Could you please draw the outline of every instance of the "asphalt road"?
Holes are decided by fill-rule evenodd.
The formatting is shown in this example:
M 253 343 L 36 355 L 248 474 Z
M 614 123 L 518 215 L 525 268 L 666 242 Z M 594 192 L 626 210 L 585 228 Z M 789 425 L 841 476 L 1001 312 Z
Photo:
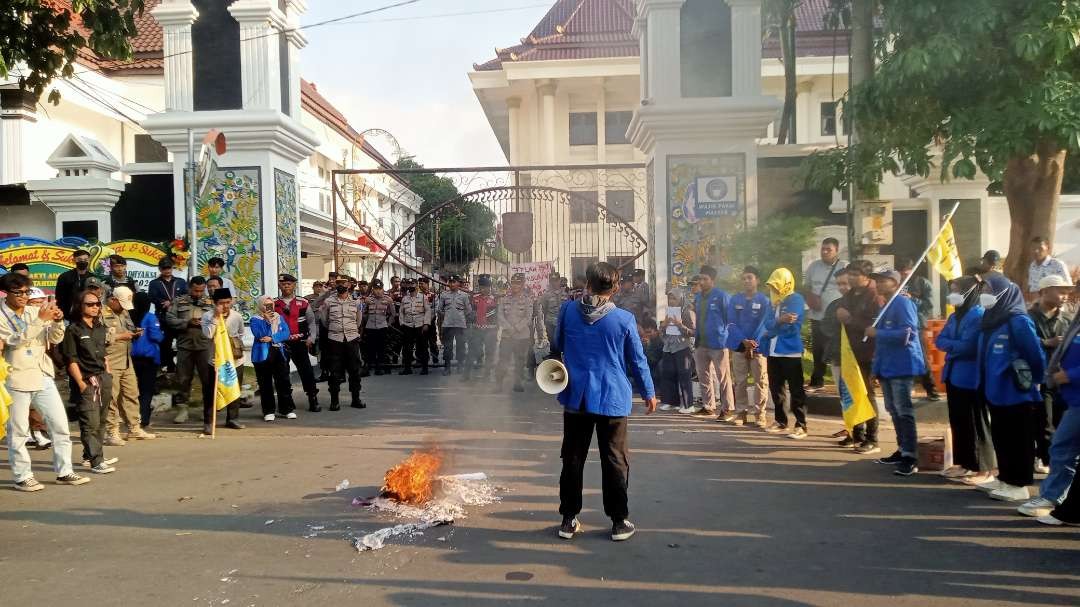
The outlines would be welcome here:
M 539 394 L 511 395 L 438 377 L 371 377 L 364 388 L 369 409 L 300 414 L 299 421 L 263 424 L 255 409 L 244 410 L 245 431 L 220 430 L 217 440 L 197 439 L 198 420 L 182 427 L 159 422 L 164 439 L 106 450 L 121 457 L 118 472 L 81 487 L 55 486 L 46 453 L 34 452 L 35 470 L 47 489 L 30 495 L 11 491 L 9 471 L 0 483 L 0 567 L 4 580 L 0 604 L 46 606 L 77 603 L 95 605 L 446 605 L 468 607 L 544 603 L 572 605 L 820 605 L 1077 605 L 1080 594 L 1080 529 L 1045 528 L 977 492 L 924 473 L 907 479 L 831 446 L 837 420 L 812 420 L 810 438 L 802 442 L 669 414 L 631 419 L 631 516 L 640 530 L 630 542 L 611 543 L 602 510 L 595 450 L 586 474 L 585 533 L 569 543 L 555 538 L 561 413 L 552 400 Z M 354 498 L 374 495 L 386 470 L 414 449 L 437 442 L 451 458 L 447 472 L 485 472 L 505 490 L 499 503 L 469 509 L 467 518 L 410 539 L 391 539 L 381 551 L 358 553 L 346 539 L 399 522 L 350 504 Z M 337 493 L 335 486 L 345 478 L 353 486 Z

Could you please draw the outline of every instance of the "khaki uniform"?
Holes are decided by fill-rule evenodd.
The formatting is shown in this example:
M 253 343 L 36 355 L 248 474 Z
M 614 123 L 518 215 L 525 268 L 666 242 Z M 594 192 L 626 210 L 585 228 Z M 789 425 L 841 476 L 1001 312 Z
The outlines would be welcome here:
M 212 407 L 213 397 L 213 341 L 205 336 L 201 326 L 201 318 L 215 308 L 208 297 L 195 302 L 190 295 L 184 295 L 175 299 L 166 314 L 166 325 L 177 333 L 177 378 L 180 390 L 179 402 L 184 403 L 188 401 L 194 374 L 198 373 L 200 380 L 204 385 L 202 391 L 204 402 L 209 396 Z M 193 319 L 199 322 L 193 326 L 189 323 Z
M 109 364 L 112 376 L 111 400 L 106 419 L 106 432 L 108 436 L 119 437 L 119 427 L 122 419 L 128 430 L 137 432 L 140 428 L 139 390 L 136 376 L 131 358 L 132 339 L 120 340 L 115 337 L 123 333 L 133 333 L 136 328 L 127 311 L 117 314 L 106 305 L 102 310 L 102 321 L 107 330 L 106 347 L 106 358 Z
M 364 299 L 364 314 L 365 332 L 363 341 L 365 372 L 368 367 L 374 367 L 377 374 L 381 374 L 386 370 L 387 360 L 387 333 L 395 318 L 395 303 L 392 297 L 384 293 L 380 295 L 370 295 Z
M 404 294 L 400 303 L 400 324 L 403 336 L 402 353 L 403 371 L 410 371 L 414 358 L 420 361 L 422 369 L 427 370 L 429 363 L 429 352 L 426 330 L 430 330 L 432 322 L 432 308 L 428 297 L 422 293 Z
M 560 288 L 558 289 L 545 291 L 537 300 L 537 312 L 543 322 L 545 330 L 545 337 L 550 343 L 554 343 L 554 333 L 559 313 L 562 305 L 570 298 L 564 289 Z
M 498 321 L 502 332 L 502 338 L 500 350 L 500 367 L 497 380 L 501 383 L 508 371 L 514 383 L 514 389 L 519 392 L 522 388 L 521 383 L 522 371 L 527 365 L 534 335 L 539 335 L 541 330 L 537 326 L 538 316 L 536 302 L 528 295 L 524 293 L 520 295 L 508 295 L 501 300 L 499 307 Z

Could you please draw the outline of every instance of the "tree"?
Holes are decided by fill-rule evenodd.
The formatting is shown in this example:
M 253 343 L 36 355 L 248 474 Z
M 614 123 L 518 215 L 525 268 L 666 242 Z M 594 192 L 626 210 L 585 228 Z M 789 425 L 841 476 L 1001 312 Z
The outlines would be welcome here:
M 89 51 L 103 58 L 117 60 L 131 59 L 132 53 L 131 38 L 136 35 L 135 16 L 141 14 L 146 0 L 72 0 L 68 2 L 37 0 L 5 0 L 5 8 L 0 11 L 0 78 L 8 78 L 13 69 L 19 80 L 20 88 L 33 92 L 38 99 L 52 80 L 58 77 L 68 78 L 74 75 L 75 61 L 80 52 Z M 60 98 L 59 90 L 53 89 L 48 96 L 49 102 L 58 103 Z
M 418 249 L 423 257 L 439 268 L 455 271 L 463 271 L 482 254 L 488 242 L 495 239 L 497 216 L 482 203 L 469 200 L 462 200 L 444 208 L 417 222 L 414 232 Z M 399 174 L 422 199 L 420 211 L 421 216 L 447 202 L 460 198 L 461 194 L 453 181 L 449 178 L 428 172 L 411 172 Z M 421 170 L 425 167 L 411 156 L 404 156 L 395 163 L 398 169 Z
M 1013 0 L 969 0 L 961 3 L 935 0 L 880 0 L 880 30 L 875 46 L 877 69 L 866 81 L 851 88 L 843 106 L 859 127 L 860 140 L 851 146 L 810 155 L 802 170 L 808 186 L 827 190 L 850 185 L 874 196 L 885 172 L 925 176 L 937 171 L 941 179 L 973 179 L 979 170 L 1002 187 L 1011 215 L 1010 250 L 1005 270 L 1014 281 L 1023 282 L 1030 257 L 1028 242 L 1035 236 L 1054 237 L 1057 205 L 1067 152 L 1080 147 L 1080 0 L 1017 2 Z
M 764 278 L 777 268 L 784 267 L 789 269 L 797 276 L 801 274 L 803 252 L 812 247 L 816 239 L 815 229 L 821 222 L 816 218 L 793 215 L 774 215 L 751 227 L 732 233 L 724 249 L 729 252 L 731 263 L 738 269 L 750 264 L 756 267 L 762 272 Z M 741 288 L 738 284 L 728 286 L 737 290 Z
M 766 37 L 777 36 L 780 42 L 781 54 L 781 61 L 784 67 L 785 88 L 784 103 L 777 136 L 777 144 L 795 143 L 795 120 L 797 95 L 796 54 L 796 10 L 805 0 L 766 0 L 763 6 L 764 20 L 766 31 Z

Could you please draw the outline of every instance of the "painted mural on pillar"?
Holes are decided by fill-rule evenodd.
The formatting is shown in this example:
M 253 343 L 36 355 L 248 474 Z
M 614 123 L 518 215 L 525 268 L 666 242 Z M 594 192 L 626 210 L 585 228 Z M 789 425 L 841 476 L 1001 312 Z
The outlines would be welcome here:
M 297 190 L 295 176 L 275 168 L 274 175 L 276 220 L 277 264 L 277 273 L 299 276 L 300 272 L 299 259 Z
M 741 154 L 719 154 L 715 155 L 685 155 L 668 157 L 668 224 L 670 281 L 674 285 L 686 285 L 702 266 L 720 264 L 720 246 L 729 234 L 745 226 L 745 157 Z
M 139 289 L 145 290 L 151 280 L 158 276 L 157 263 L 175 248 L 172 242 L 156 243 L 134 240 L 124 240 L 107 243 L 90 242 L 82 238 L 68 237 L 54 241 L 28 237 L 0 239 L 0 274 L 4 274 L 13 264 L 24 263 L 29 266 L 30 276 L 36 286 L 48 294 L 52 293 L 59 275 L 74 268 L 73 253 L 81 248 L 91 254 L 91 271 L 103 278 L 109 275 L 109 256 L 116 254 L 125 258 L 127 262 L 127 276 L 134 279 Z M 182 270 L 187 265 L 174 256 L 177 261 L 177 268 Z
M 258 167 L 220 168 L 215 172 L 205 194 L 197 200 L 197 267 L 204 274 L 210 257 L 221 257 L 225 262 L 224 275 L 233 281 L 237 291 L 234 295 L 235 307 L 246 320 L 250 319 L 256 298 L 262 295 L 263 262 L 262 221 L 260 202 L 261 175 Z

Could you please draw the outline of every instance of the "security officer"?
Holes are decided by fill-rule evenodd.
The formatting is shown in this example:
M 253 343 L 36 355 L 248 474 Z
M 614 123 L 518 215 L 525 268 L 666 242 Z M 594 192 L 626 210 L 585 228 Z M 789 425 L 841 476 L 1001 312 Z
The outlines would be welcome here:
M 364 339 L 365 352 L 364 357 L 364 370 L 361 376 L 367 376 L 370 367 L 374 367 L 376 376 L 380 376 L 386 373 L 387 347 L 387 333 L 395 319 L 395 306 L 392 297 L 385 293 L 383 282 L 376 278 L 370 282 L 371 293 L 363 299 Z
M 428 375 L 429 371 L 428 366 L 429 362 L 427 337 L 432 323 L 432 310 L 427 295 L 417 292 L 417 283 L 414 279 L 408 278 L 403 281 L 403 291 L 400 307 L 400 326 L 403 334 L 402 370 L 399 375 L 411 375 L 414 356 L 419 359 L 421 366 L 420 375 Z
M 499 329 L 498 316 L 498 299 L 492 294 L 491 275 L 479 275 L 477 282 L 480 291 L 472 296 L 472 313 L 468 335 L 468 353 L 463 380 L 468 381 L 474 370 L 485 379 L 490 379 L 491 367 L 495 360 Z M 484 373 L 480 373 L 480 367 L 484 367 Z
M 425 276 L 421 276 L 417 281 L 418 294 L 422 295 L 427 301 L 432 312 L 432 322 L 427 330 L 425 335 L 426 345 L 430 354 L 430 364 L 438 364 L 439 360 L 438 337 L 438 331 L 434 329 L 438 323 L 435 314 L 436 295 L 431 289 L 430 279 Z
M 166 312 L 166 324 L 177 334 L 177 378 L 179 389 L 177 404 L 178 412 L 173 422 L 178 424 L 186 422 L 188 418 L 187 402 L 190 394 L 193 377 L 197 373 L 201 382 L 204 411 L 214 406 L 214 393 L 213 342 L 202 332 L 201 319 L 205 313 L 214 309 L 213 303 L 207 294 L 207 287 L 205 277 L 197 276 L 189 280 L 187 293 L 176 298 Z M 203 425 L 209 424 L 210 420 L 207 416 Z
M 443 348 L 444 370 L 443 375 L 448 377 L 451 373 L 451 363 L 457 355 L 456 351 L 460 344 L 459 368 L 464 361 L 465 353 L 464 344 L 458 343 L 463 341 L 463 335 L 468 325 L 467 320 L 472 313 L 471 299 L 467 293 L 461 290 L 461 278 L 456 275 L 452 275 L 449 280 L 449 288 L 439 295 L 435 308 L 440 317 Z
M 139 391 L 131 354 L 132 343 L 142 331 L 134 325 L 128 313 L 133 307 L 133 291 L 126 286 L 118 286 L 102 299 L 107 304 L 102 309 L 102 321 L 107 330 L 106 355 L 112 376 L 111 402 L 107 413 L 105 446 L 124 446 L 126 441 L 119 436 L 121 420 L 128 426 L 127 440 L 141 440 L 154 439 L 155 435 L 142 429 L 139 405 Z
M 333 296 L 327 297 L 322 303 L 319 309 L 320 320 L 327 329 L 327 347 L 326 357 L 329 361 L 331 376 L 329 381 L 330 401 L 330 411 L 340 411 L 339 396 L 340 387 L 347 374 L 352 400 L 351 406 L 355 408 L 366 408 L 359 396 L 361 387 L 360 366 L 360 328 L 362 324 L 361 305 L 354 301 L 350 294 L 349 278 L 338 275 L 335 280 Z
M 318 337 L 318 328 L 313 309 L 308 300 L 296 296 L 297 277 L 289 274 L 280 274 L 279 281 L 280 297 L 274 302 L 275 310 L 288 325 L 290 337 L 285 344 L 288 357 L 296 368 L 309 402 L 309 411 L 314 412 L 322 411 L 317 398 L 318 390 L 309 355 Z
M 545 337 L 549 343 L 554 343 L 554 335 L 555 327 L 561 307 L 569 298 L 569 294 L 562 284 L 562 278 L 557 274 L 552 274 L 548 282 L 548 289 L 537 299 L 538 312 L 544 324 L 545 330 Z
M 497 378 L 497 390 L 501 391 L 503 382 L 508 369 L 513 378 L 513 392 L 523 392 L 522 379 L 522 372 L 527 362 L 535 334 L 539 334 L 537 307 L 534 300 L 525 290 L 525 274 L 520 273 L 513 275 L 510 285 L 510 293 L 501 300 L 498 311 L 498 323 L 502 331 L 502 340 L 500 362 Z

